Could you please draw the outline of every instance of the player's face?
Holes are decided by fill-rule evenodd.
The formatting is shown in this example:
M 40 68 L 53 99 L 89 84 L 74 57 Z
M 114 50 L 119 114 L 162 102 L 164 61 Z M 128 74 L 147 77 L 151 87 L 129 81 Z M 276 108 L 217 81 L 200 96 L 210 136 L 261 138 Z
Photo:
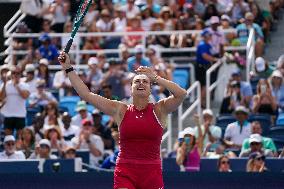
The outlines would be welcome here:
M 138 96 L 149 97 L 151 92 L 151 83 L 149 78 L 145 75 L 138 75 L 136 76 L 135 76 L 132 82 L 132 95 L 134 96 Z

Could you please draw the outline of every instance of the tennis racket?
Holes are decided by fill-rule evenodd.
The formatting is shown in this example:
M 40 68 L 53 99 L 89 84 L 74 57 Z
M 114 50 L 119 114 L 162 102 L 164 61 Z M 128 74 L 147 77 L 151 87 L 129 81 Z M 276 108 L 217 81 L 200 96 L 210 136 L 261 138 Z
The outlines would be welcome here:
M 76 16 L 73 22 L 73 26 L 70 38 L 67 43 L 64 49 L 64 52 L 67 53 L 68 53 L 73 42 L 73 40 L 83 20 L 83 19 L 87 12 L 89 8 L 92 3 L 93 0 L 81 0 L 79 7 L 77 11 Z

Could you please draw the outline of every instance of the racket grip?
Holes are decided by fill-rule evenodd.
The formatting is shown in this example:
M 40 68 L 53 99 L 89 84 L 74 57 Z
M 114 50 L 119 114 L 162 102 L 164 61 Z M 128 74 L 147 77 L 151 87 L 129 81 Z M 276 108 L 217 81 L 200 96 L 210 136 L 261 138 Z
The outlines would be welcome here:
M 70 49 L 73 42 L 73 40 L 71 37 L 68 41 L 67 45 L 65 47 L 64 52 L 67 53 L 68 53 Z

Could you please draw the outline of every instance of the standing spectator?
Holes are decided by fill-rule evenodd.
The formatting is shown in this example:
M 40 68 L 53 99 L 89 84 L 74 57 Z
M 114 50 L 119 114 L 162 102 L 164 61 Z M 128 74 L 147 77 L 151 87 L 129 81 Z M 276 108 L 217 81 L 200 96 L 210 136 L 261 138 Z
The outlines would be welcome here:
M 163 6 L 161 10 L 160 16 L 165 26 L 165 28 L 164 26 L 165 31 L 170 31 L 174 30 L 176 22 L 174 18 L 172 18 L 171 13 L 171 11 L 169 7 L 167 6 Z
M 249 112 L 244 106 L 239 106 L 237 107 L 236 108 L 234 114 L 237 121 L 229 124 L 228 125 L 226 128 L 224 138 L 228 141 L 227 144 L 230 147 L 238 149 L 241 149 L 243 141 L 251 135 L 251 124 L 247 121 Z
M 278 111 L 279 113 L 283 112 L 284 108 L 284 90 L 283 77 L 280 71 L 278 70 L 274 70 L 272 74 L 270 80 L 271 89 L 272 95 L 276 100 L 278 107 Z
M 0 71 L 0 85 L 2 85 L 6 79 L 7 77 L 6 78 L 8 71 L 9 73 L 9 68 L 8 64 L 3 64 L 2 66 L 1 64 Z
M 89 71 L 87 73 L 87 82 L 90 86 L 90 90 L 95 93 L 98 93 L 99 87 L 101 86 L 99 86 L 103 77 L 103 73 L 102 72 L 98 66 L 98 61 L 96 57 L 90 57 L 88 61 Z
M 169 35 L 151 35 L 147 37 L 147 46 L 153 45 L 159 47 L 169 47 L 170 43 L 170 39 Z M 159 19 L 158 19 L 152 24 L 151 29 L 153 31 L 165 31 L 165 25 L 163 20 Z
M 121 6 L 117 7 L 116 8 L 116 17 L 114 19 L 114 28 L 115 30 L 113 31 L 117 32 L 121 32 L 125 31 L 125 29 L 127 25 L 126 17 L 126 13 L 124 11 Z
M 62 96 L 68 96 L 72 95 L 73 90 L 72 90 L 70 81 L 65 72 L 61 70 L 62 71 L 57 71 L 55 74 L 53 81 L 53 86 L 54 88 L 59 90 L 59 95 Z
M 151 63 L 147 60 L 149 59 L 143 58 L 143 49 L 142 45 L 137 45 L 134 50 L 135 52 L 135 56 L 133 56 L 129 58 L 128 58 L 127 62 L 128 66 L 128 71 L 133 72 L 139 67 L 142 66 L 146 66 L 150 67 L 151 65 Z
M 86 149 L 90 150 L 90 165 L 95 166 L 99 166 L 99 161 L 102 160 L 103 155 L 104 151 L 104 144 L 100 136 L 93 134 L 92 135 L 93 124 L 90 120 L 86 119 L 85 118 L 82 122 L 82 125 L 80 133 L 78 137 L 74 137 L 72 140 L 73 143 L 76 149 Z
M 220 29 L 222 30 L 229 29 L 233 29 L 233 27 L 231 25 L 231 19 L 227 14 L 223 14 L 221 17 L 221 24 Z M 232 41 L 235 37 L 235 33 L 233 32 L 229 32 L 225 34 L 225 41 L 226 45 L 231 44 Z
M 50 13 L 53 14 L 53 23 L 52 28 L 55 32 L 59 33 L 63 33 L 64 24 L 67 22 L 69 15 L 70 3 L 69 5 L 68 1 L 60 0 L 55 0 L 55 1 L 51 6 L 49 10 Z
M 205 107 L 206 105 L 206 99 L 205 101 L 206 95 L 206 73 L 207 69 L 209 69 L 212 64 L 218 60 L 212 55 L 211 50 L 212 52 L 212 46 L 210 45 L 211 37 L 212 39 L 212 34 L 206 29 L 201 32 L 201 35 L 203 39 L 199 44 L 197 47 L 196 57 L 196 61 L 195 72 L 196 80 L 200 82 L 201 86 L 201 92 L 202 106 Z
M 277 156 L 277 150 L 275 145 L 272 139 L 268 137 L 261 136 L 262 134 L 262 128 L 260 122 L 256 121 L 255 121 L 251 123 L 252 136 L 253 134 L 257 134 L 260 136 L 255 135 L 257 139 L 258 138 L 261 137 L 262 148 L 265 149 L 271 150 L 274 154 L 274 156 Z M 242 152 L 248 150 L 250 147 L 250 139 L 245 139 L 242 145 Z
M 230 164 L 229 157 L 225 155 L 221 155 L 223 156 L 219 157 L 217 165 L 219 173 L 220 172 L 232 172 L 232 170 L 230 168 Z
M 68 147 L 69 145 L 70 147 L 71 143 L 71 139 L 79 135 L 80 129 L 80 127 L 76 125 L 71 125 L 71 117 L 68 112 L 64 112 L 62 115 L 62 117 L 63 127 L 61 127 L 61 131 L 64 139 Z M 70 142 L 70 145 L 69 144 Z
M 23 152 L 21 151 L 16 151 L 16 141 L 14 137 L 15 136 L 10 135 L 6 135 L 4 139 L 4 151 L 2 152 L 0 152 L 0 160 L 10 159 L 19 160 L 24 160 L 25 158 L 25 156 Z
M 21 132 L 21 131 L 25 126 L 25 120 L 27 112 L 26 109 L 26 100 L 29 96 L 30 94 L 28 90 L 28 85 L 23 82 L 20 81 L 21 75 L 21 71 L 19 67 L 13 67 L 10 69 L 11 73 L 11 80 L 6 81 L 6 78 L 5 80 L 1 87 L 0 95 L 0 99 L 2 102 L 5 98 L 5 103 L 1 109 L 1 112 L 4 116 L 4 121 L 5 135 L 9 135 L 13 134 L 14 130 L 16 130 L 18 136 Z
M 262 138 L 260 134 L 251 134 L 249 139 L 249 143 L 250 145 L 249 149 L 245 150 L 240 153 L 239 157 L 248 157 L 253 153 L 258 152 L 262 154 L 267 157 L 275 157 L 270 149 L 264 149 L 262 145 Z
M 267 80 L 265 79 L 260 79 L 257 86 L 257 93 L 253 98 L 253 102 L 252 109 L 253 113 L 260 113 L 274 115 L 276 114 L 277 107 L 277 103 L 275 97 L 272 96 L 272 92 L 270 88 L 270 86 Z
M 51 154 L 51 144 L 49 140 L 45 139 L 41 139 L 38 144 L 39 146 L 37 147 L 35 152 L 31 155 L 29 159 L 57 159 L 57 156 L 53 154 Z
M 48 66 L 49 64 L 48 60 L 44 58 L 43 58 L 39 60 L 39 64 L 37 72 L 37 77 L 42 80 L 45 80 L 46 86 L 48 88 L 52 88 L 53 81 L 51 76 L 49 70 Z
M 150 7 L 146 5 L 144 5 L 141 9 L 141 16 L 142 18 L 141 25 L 145 32 L 146 31 L 150 31 L 151 29 L 152 24 L 154 23 L 156 19 L 153 16 L 153 15 L 152 11 Z
M 215 4 L 209 3 L 211 4 L 209 4 L 206 6 L 204 14 L 202 18 L 206 25 L 209 25 L 210 23 L 210 18 L 214 16 L 218 16 L 219 14 L 216 8 Z
M 41 35 L 39 39 L 41 43 L 40 48 L 39 46 L 39 51 L 42 57 L 48 59 L 48 60 L 51 64 L 55 64 L 57 63 L 57 59 L 58 55 L 59 55 L 58 50 L 55 45 L 51 43 L 51 39 L 48 34 L 44 33 L 46 34 Z
M 25 155 L 25 158 L 28 159 L 35 149 L 35 137 L 32 129 L 28 128 L 24 128 L 22 133 L 19 137 L 19 138 L 16 143 L 16 147 L 17 149 L 22 151 Z
M 32 93 L 36 92 L 37 90 L 37 83 L 39 80 L 35 75 L 35 66 L 32 64 L 28 64 L 25 66 L 25 70 L 24 73 L 26 77 L 21 78 L 21 81 L 25 83 L 29 86 L 29 92 Z
M 259 172 L 264 172 L 268 171 L 268 170 L 265 165 L 265 156 L 262 154 L 258 152 L 254 152 L 256 153 L 252 153 L 249 157 L 247 164 L 246 171 L 249 172 L 256 172 L 261 173 Z
M 255 61 L 255 66 L 254 64 L 255 70 L 255 77 L 268 79 L 271 75 L 273 72 L 274 68 L 270 65 L 269 65 L 267 61 L 265 61 L 265 59 L 261 57 L 257 57 Z
M 71 125 L 75 125 L 81 127 L 82 125 L 82 120 L 86 119 L 91 120 L 92 118 L 91 114 L 87 111 L 87 105 L 85 101 L 79 101 L 77 104 L 76 110 L 78 113 L 74 116 L 72 118 Z
M 107 9 L 104 9 L 101 11 L 101 15 L 99 20 L 97 21 L 96 26 L 100 32 L 113 32 L 115 28 L 115 26 L 110 14 L 110 13 Z
M 224 33 L 218 29 L 220 24 L 220 21 L 218 16 L 212 16 L 210 19 L 210 23 L 211 27 L 208 29 L 210 32 L 212 36 L 211 35 L 211 39 L 210 43 L 212 47 L 212 55 L 215 57 L 220 58 L 222 57 L 224 53 L 224 49 L 225 41 Z
M 228 3 L 228 8 L 229 12 L 228 12 L 231 17 L 233 22 L 235 23 L 233 24 L 237 24 L 240 20 L 240 19 L 244 18 L 245 14 L 245 13 L 249 11 L 249 5 L 245 2 L 242 0 L 232 0 L 232 1 L 229 5 Z
M 126 17 L 128 18 L 132 18 L 138 15 L 140 12 L 139 8 L 134 4 L 135 2 L 135 0 L 127 0 L 127 4 L 122 7 L 122 10 L 126 13 Z
M 141 18 L 140 16 L 136 16 L 132 18 L 129 21 L 130 24 L 129 25 L 126 29 L 125 31 L 128 32 L 142 32 L 144 31 L 142 27 L 141 26 Z M 125 44 L 129 47 L 135 47 L 137 45 L 142 43 L 142 35 L 126 35 L 123 40 Z
M 192 172 L 201 170 L 200 169 L 200 159 L 202 152 L 203 141 L 201 137 L 196 138 L 195 136 L 196 136 L 194 129 L 190 127 L 187 127 L 183 132 L 184 135 L 182 144 L 180 146 L 177 151 L 177 155 L 176 160 L 177 164 L 181 166 L 181 171 L 187 171 Z

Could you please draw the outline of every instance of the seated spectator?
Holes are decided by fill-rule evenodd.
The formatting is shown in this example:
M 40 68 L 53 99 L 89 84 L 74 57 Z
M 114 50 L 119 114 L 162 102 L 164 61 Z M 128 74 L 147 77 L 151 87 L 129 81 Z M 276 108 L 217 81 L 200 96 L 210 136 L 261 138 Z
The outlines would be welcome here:
M 256 121 L 255 121 L 251 123 L 251 127 L 252 133 L 250 134 L 258 134 L 260 135 L 262 139 L 261 144 L 262 142 L 262 148 L 265 149 L 271 150 L 273 152 L 274 156 L 277 156 L 277 150 L 275 145 L 272 139 L 268 137 L 261 136 L 262 134 L 262 128 L 260 122 Z M 242 146 L 242 151 L 248 150 L 250 147 L 250 139 L 245 139 Z
M 46 86 L 48 88 L 52 88 L 52 84 L 53 80 L 50 74 L 49 68 L 48 67 L 49 63 L 47 59 L 43 58 L 39 60 L 39 65 L 37 71 L 37 75 L 36 77 L 42 80 L 45 80 Z
M 224 155 L 220 156 L 222 157 L 219 157 L 217 165 L 219 173 L 220 172 L 232 172 L 232 170 L 230 168 L 230 161 L 228 156 Z
M 61 127 L 61 131 L 65 142 L 67 145 L 68 146 L 72 145 L 71 144 L 71 139 L 75 137 L 76 136 L 78 136 L 80 131 L 80 127 L 76 125 L 71 125 L 71 117 L 68 112 L 64 112 L 62 115 L 62 117 L 63 127 Z
M 35 75 L 35 69 L 36 69 L 34 65 L 32 64 L 27 64 L 25 67 L 24 73 L 25 77 L 21 78 L 21 81 L 26 83 L 29 87 L 29 90 L 30 94 L 36 92 L 37 90 L 37 83 L 39 80 Z
M 122 10 L 126 13 L 126 17 L 128 18 L 132 18 L 136 16 L 140 13 L 139 7 L 138 7 L 134 4 L 135 2 L 135 0 L 127 0 L 127 4 L 122 7 Z
M 95 166 L 99 166 L 99 161 L 101 161 L 103 156 L 104 150 L 104 144 L 100 136 L 93 134 L 92 135 L 93 124 L 90 120 L 86 119 L 85 118 L 82 122 L 82 125 L 81 130 L 79 136 L 73 138 L 72 141 L 76 149 L 86 149 L 90 151 L 90 165 Z
M 158 47 L 165 47 L 165 48 L 170 46 L 170 36 L 168 35 L 151 35 L 147 37 L 146 42 L 147 46 L 152 45 L 154 45 Z M 165 31 L 165 25 L 163 21 L 164 20 L 158 19 L 152 24 L 151 29 L 153 31 Z
M 233 81 L 236 81 L 240 83 L 240 92 L 243 99 L 244 97 L 243 104 L 244 106 L 249 107 L 249 105 L 251 101 L 253 94 L 252 88 L 250 83 L 247 82 L 242 80 L 241 75 L 241 74 L 240 70 L 237 70 L 233 72 L 231 77 Z
M 221 17 L 221 24 L 220 29 L 222 30 L 229 29 L 233 29 L 233 27 L 231 25 L 231 19 L 227 14 L 223 14 Z M 227 45 L 231 44 L 231 43 L 235 37 L 235 33 L 233 32 L 229 32 L 225 34 L 225 45 Z
M 57 159 L 57 156 L 51 153 L 51 144 L 49 140 L 45 139 L 41 139 L 39 142 L 37 148 L 36 146 L 36 151 L 31 155 L 29 159 Z
M 123 9 L 122 6 L 117 6 L 116 8 L 115 6 L 116 15 L 115 19 L 114 17 L 115 32 L 123 32 L 125 29 L 127 25 L 126 14 Z
M 278 107 L 278 111 L 279 113 L 283 112 L 284 108 L 284 88 L 283 77 L 280 71 L 278 70 L 274 70 L 272 74 L 270 79 L 270 83 L 272 95 L 276 100 Z
M 82 125 L 82 120 L 86 119 L 90 120 L 92 119 L 92 115 L 87 110 L 87 105 L 85 101 L 80 101 L 77 103 L 76 110 L 78 113 L 74 116 L 72 118 L 71 125 L 73 125 L 81 127 Z
M 249 111 L 243 106 L 237 106 L 234 112 L 235 117 L 237 121 L 229 124 L 228 125 L 226 128 L 224 137 L 226 141 L 228 147 L 232 148 L 241 149 L 244 139 L 249 138 L 251 134 L 251 125 L 248 121 L 248 117 Z
M 119 97 L 114 95 L 113 94 L 112 86 L 108 84 L 103 84 L 101 87 L 102 96 L 108 99 L 113 100 L 119 100 Z
M 242 45 L 246 45 L 248 40 L 250 28 L 253 28 L 255 31 L 256 40 L 255 45 L 255 53 L 257 57 L 263 55 L 264 43 L 264 36 L 261 28 L 258 24 L 254 23 L 254 16 L 251 12 L 247 12 L 245 16 L 245 19 L 244 23 L 241 24 L 236 27 L 238 36 L 238 38 L 240 41 Z
M 35 139 L 35 143 L 37 143 L 42 139 L 44 138 L 44 128 L 43 130 L 44 122 L 44 118 L 42 114 L 41 113 L 37 113 L 34 117 L 33 122 L 32 120 L 32 125 L 28 127 L 29 129 L 33 131 Z
M 265 165 L 265 156 L 262 154 L 258 152 L 254 152 L 256 153 L 252 153 L 249 157 L 246 168 L 247 173 L 248 172 L 259 172 L 257 173 L 263 172 L 267 172 L 268 170 Z
M 240 153 L 239 157 L 248 157 L 253 153 L 258 152 L 262 154 L 267 157 L 273 157 L 273 155 L 272 151 L 268 149 L 264 149 L 262 145 L 262 138 L 260 134 L 252 134 L 251 136 L 250 134 L 249 142 L 250 146 L 249 149 L 245 150 Z
M 140 16 L 136 16 L 132 18 L 131 18 L 129 26 L 127 27 L 125 31 L 128 32 L 142 32 L 144 31 L 142 27 L 141 26 L 141 18 Z M 142 43 L 142 35 L 126 35 L 123 40 L 124 43 L 129 47 L 134 47 Z
M 1 109 L 1 113 L 3 114 L 4 118 L 4 124 L 5 134 L 8 135 L 12 135 L 15 129 L 16 131 L 18 136 L 20 134 L 22 130 L 25 126 L 25 121 L 27 112 L 26 107 L 26 100 L 29 96 L 30 94 L 28 90 L 28 85 L 20 80 L 21 76 L 21 71 L 19 67 L 14 66 L 10 68 L 11 74 L 11 79 L 9 80 L 4 80 L 4 81 L 0 88 L 0 101 L 4 101 L 5 99 L 5 102 Z
M 31 107 L 38 107 L 42 109 L 50 102 L 57 102 L 57 101 L 53 95 L 53 94 L 46 90 L 46 85 L 45 80 L 38 80 L 36 84 L 36 92 L 31 93 L 31 94 L 28 100 L 30 108 Z
M 62 154 L 63 150 L 65 146 L 65 142 L 63 138 L 59 127 L 57 126 L 52 126 L 46 130 L 45 133 L 45 139 L 48 139 L 50 142 L 50 147 L 52 151 L 55 151 L 59 153 L 60 154 Z
M 199 138 L 195 138 L 196 134 L 193 128 L 189 127 L 187 127 L 183 132 L 183 139 L 182 143 L 178 149 L 177 152 L 176 163 L 181 166 L 181 171 L 187 171 L 192 172 L 199 171 L 200 169 L 200 159 L 202 152 L 203 140 L 199 134 Z
M 42 23 L 41 29 L 40 33 L 54 33 L 54 32 L 51 27 L 51 25 L 52 21 L 48 19 L 44 19 Z
M 75 148 L 70 146 L 71 147 L 67 147 L 64 151 L 64 159 L 75 159 L 76 157 L 76 149 Z
M 257 57 L 255 61 L 255 66 L 254 64 L 255 70 L 254 77 L 255 75 L 255 77 L 268 79 L 271 75 L 274 69 L 271 65 L 270 66 L 266 60 L 265 62 L 265 59 L 261 57 Z
M 277 110 L 277 103 L 275 97 L 272 96 L 272 92 L 269 84 L 267 80 L 265 79 L 260 79 L 257 86 L 257 93 L 253 98 L 252 112 L 255 113 L 261 113 L 266 114 L 275 115 Z
M 221 128 L 215 125 L 213 125 L 213 121 L 214 117 L 213 112 L 211 109 L 206 109 L 202 111 L 203 119 L 203 124 L 200 125 L 202 133 L 201 134 L 203 137 L 203 146 L 207 146 L 210 143 L 216 143 L 220 139 L 222 135 L 222 131 Z M 195 127 L 196 137 L 199 136 L 199 126 L 197 126 Z
M 219 16 L 219 14 L 217 10 L 216 5 L 213 3 L 208 3 L 205 8 L 205 11 L 203 15 L 202 19 L 205 23 L 206 26 L 209 26 L 210 24 L 210 18 L 213 16 Z
M 57 61 L 57 57 L 59 56 L 58 50 L 55 45 L 51 43 L 51 39 L 48 34 L 42 34 L 39 39 L 41 43 L 40 48 L 39 46 L 39 51 L 42 57 L 42 58 L 46 58 L 51 64 L 55 64 L 59 61 Z
M 227 146 L 226 142 L 222 139 L 219 140 L 221 141 L 211 144 L 213 143 L 208 143 L 204 150 L 203 155 L 204 157 L 211 158 L 219 158 L 224 155 L 228 156 L 230 158 L 235 158 L 237 157 L 235 153 L 232 151 L 230 151 L 226 150 L 226 146 Z
M 122 68 L 126 73 L 128 68 L 127 61 L 130 56 L 130 53 L 128 48 L 125 44 L 121 43 L 118 48 L 120 50 L 119 53 L 119 58 L 121 62 L 122 66 Z
M 63 125 L 60 116 L 58 108 L 58 104 L 56 103 L 57 102 L 51 101 L 45 106 L 44 112 L 43 110 L 44 124 L 44 130 L 46 130 L 51 127 L 55 125 L 57 126 L 61 126 Z
M 15 147 L 16 141 L 14 137 L 15 136 L 10 135 L 6 135 L 4 139 L 4 151 L 2 152 L 0 152 L 0 160 L 10 159 L 19 160 L 24 160 L 25 158 L 25 156 L 23 152 L 21 151 L 16 151 L 16 145 Z
M 190 34 L 171 34 L 170 37 L 170 47 L 173 48 L 177 48 L 192 47 L 194 42 L 193 43 L 192 35 Z M 189 27 L 191 26 L 186 26 L 184 22 L 185 22 L 186 18 L 182 17 L 180 17 L 176 24 L 176 26 L 175 30 L 184 30 L 188 29 L 185 27 Z M 193 22 L 195 23 L 195 20 L 189 20 L 189 22 Z M 188 23 L 190 24 L 192 23 Z
M 68 96 L 73 95 L 73 90 L 71 86 L 71 83 L 64 70 L 60 70 L 62 71 L 57 71 L 54 76 L 53 83 L 53 87 L 59 91 L 60 98 L 62 96 Z
M 135 51 L 135 56 L 129 57 L 127 61 L 128 67 L 128 71 L 132 72 L 136 72 L 134 71 L 140 66 L 146 66 L 150 67 L 151 65 L 151 64 L 148 59 L 144 58 L 143 57 L 143 49 L 142 45 L 137 45 L 136 47 L 135 45 L 134 53 Z
M 141 19 L 142 17 L 141 25 L 144 31 L 150 31 L 151 29 L 152 24 L 154 23 L 156 19 L 153 16 L 153 11 L 152 11 L 150 6 L 146 5 L 145 4 L 142 8 L 141 6 Z
M 160 15 L 161 21 L 165 24 L 164 29 L 166 31 L 170 31 L 174 30 L 176 22 L 176 21 L 173 17 L 171 13 L 170 7 L 166 6 L 163 6 L 161 10 Z
M 35 149 L 35 138 L 33 130 L 32 130 L 29 128 L 24 128 L 23 131 L 19 137 L 19 138 L 16 143 L 16 147 L 17 149 L 22 151 L 25 155 L 25 157 L 27 160 L 34 151 Z

